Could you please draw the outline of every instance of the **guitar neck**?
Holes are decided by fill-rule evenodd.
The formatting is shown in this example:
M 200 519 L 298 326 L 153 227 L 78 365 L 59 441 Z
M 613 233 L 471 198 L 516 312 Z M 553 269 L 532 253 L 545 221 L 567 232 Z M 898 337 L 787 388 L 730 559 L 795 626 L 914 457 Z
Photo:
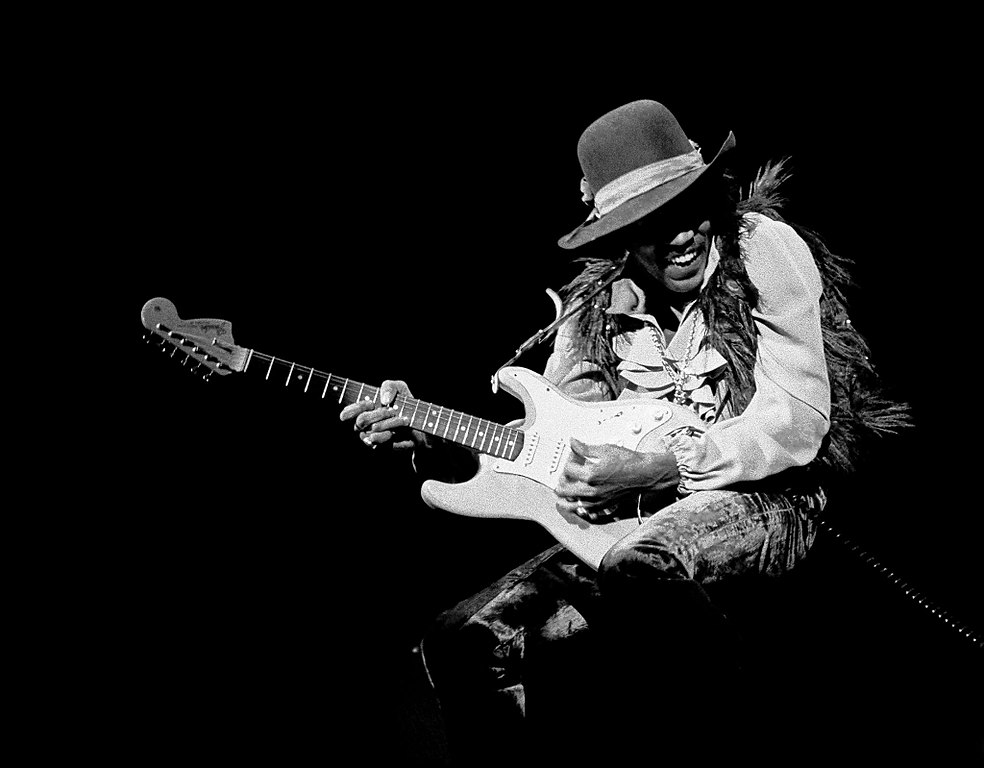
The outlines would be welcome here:
M 524 435 L 522 431 L 404 395 L 398 395 L 390 405 L 410 420 L 410 427 L 424 433 L 454 442 L 478 452 L 512 461 L 518 456 L 523 447 Z M 380 388 L 261 353 L 248 349 L 242 372 L 263 376 L 265 380 L 304 392 L 319 399 L 332 400 L 343 406 L 361 401 L 379 404 Z

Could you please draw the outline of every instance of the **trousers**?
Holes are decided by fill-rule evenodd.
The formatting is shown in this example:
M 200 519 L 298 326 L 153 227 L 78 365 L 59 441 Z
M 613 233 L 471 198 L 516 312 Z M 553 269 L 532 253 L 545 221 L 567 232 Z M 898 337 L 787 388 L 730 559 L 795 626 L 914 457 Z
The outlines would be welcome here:
M 449 747 L 458 765 L 519 764 L 518 754 L 534 762 L 550 758 L 609 758 L 611 750 L 625 751 L 625 742 L 610 735 L 642 723 L 655 724 L 664 736 L 659 751 L 669 758 L 692 757 L 707 717 L 746 686 L 745 680 L 758 670 L 743 668 L 744 648 L 718 597 L 755 580 L 772 579 L 790 571 L 807 556 L 827 497 L 818 484 L 788 489 L 761 491 L 728 490 L 700 491 L 679 499 L 648 516 L 605 555 L 597 573 L 558 545 L 525 562 L 482 591 L 441 614 L 420 644 L 424 663 L 445 721 Z

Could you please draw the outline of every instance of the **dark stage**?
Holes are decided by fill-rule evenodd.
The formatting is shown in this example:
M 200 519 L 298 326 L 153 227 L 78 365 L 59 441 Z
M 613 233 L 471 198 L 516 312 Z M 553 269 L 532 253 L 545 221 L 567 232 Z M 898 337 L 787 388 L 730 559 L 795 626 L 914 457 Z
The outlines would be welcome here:
M 183 317 L 229 319 L 238 345 L 372 384 L 403 377 L 416 396 L 503 423 L 523 415 L 519 401 L 490 391 L 489 378 L 523 340 L 554 318 L 545 288 L 559 288 L 575 271 L 555 241 L 584 219 L 575 149 L 581 130 L 602 112 L 639 97 L 666 102 L 708 156 L 734 130 L 739 175 L 746 183 L 764 162 L 790 156 L 787 217 L 822 232 L 831 250 L 856 259 L 852 313 L 894 393 L 911 404 L 916 428 L 877 447 L 830 503 L 828 519 L 936 605 L 982 637 L 979 580 L 981 521 L 971 484 L 977 480 L 975 349 L 967 343 L 979 314 L 967 264 L 977 257 L 976 213 L 960 182 L 979 177 L 968 113 L 946 68 L 919 79 L 916 65 L 896 66 L 891 77 L 862 65 L 790 71 L 767 86 L 642 77 L 589 87 L 564 67 L 468 66 L 462 79 L 446 77 L 447 62 L 419 62 L 355 82 L 301 50 L 281 50 L 272 58 L 233 51 L 174 63 L 139 55 L 134 72 L 117 72 L 120 95 L 111 140 L 121 226 L 109 237 L 122 307 L 118 325 L 131 338 L 136 373 L 107 383 L 130 437 L 133 488 L 113 513 L 103 593 L 114 630 L 104 650 L 134 756 L 201 754 L 292 765 L 303 756 L 330 763 L 352 749 L 362 764 L 412 764 L 445 759 L 439 719 L 414 648 L 434 616 L 553 542 L 543 530 L 522 521 L 462 519 L 425 507 L 406 457 L 370 452 L 337 420 L 337 404 L 279 384 L 230 375 L 205 382 L 141 340 L 140 307 L 156 295 L 172 299 Z M 790 693 L 771 703 L 795 724 L 803 758 L 934 758 L 949 766 L 981 755 L 980 649 L 828 536 L 818 540 L 815 563 L 785 615 L 771 615 L 789 666 L 767 672 L 788 680 Z M 548 350 L 539 347 L 520 361 L 540 369 Z

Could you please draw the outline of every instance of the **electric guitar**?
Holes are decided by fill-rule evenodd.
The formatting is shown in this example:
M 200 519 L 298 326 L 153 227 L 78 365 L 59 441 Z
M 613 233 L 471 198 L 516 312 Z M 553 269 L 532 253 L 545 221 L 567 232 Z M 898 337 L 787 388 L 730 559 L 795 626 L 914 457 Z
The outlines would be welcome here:
M 654 450 L 659 439 L 682 429 L 703 430 L 704 425 L 692 410 L 670 402 L 632 399 L 587 404 L 569 398 L 545 378 L 523 367 L 509 366 L 498 371 L 498 383 L 524 405 L 525 419 L 519 426 L 502 425 L 400 394 L 391 405 L 409 419 L 412 428 L 465 446 L 479 453 L 479 470 L 472 479 L 458 484 L 427 480 L 422 484 L 421 497 L 430 507 L 465 516 L 532 520 L 545 528 L 563 545 L 595 570 L 610 547 L 639 524 L 635 516 L 596 524 L 557 510 L 555 489 L 570 452 L 571 436 L 589 444 L 614 444 L 638 451 Z M 182 320 L 172 302 L 160 297 L 145 303 L 141 315 L 143 326 L 165 346 L 184 353 L 201 367 L 204 377 L 240 372 L 258 375 L 280 386 L 300 388 L 312 398 L 344 405 L 362 400 L 377 402 L 379 388 L 235 345 L 229 321 L 210 319 Z

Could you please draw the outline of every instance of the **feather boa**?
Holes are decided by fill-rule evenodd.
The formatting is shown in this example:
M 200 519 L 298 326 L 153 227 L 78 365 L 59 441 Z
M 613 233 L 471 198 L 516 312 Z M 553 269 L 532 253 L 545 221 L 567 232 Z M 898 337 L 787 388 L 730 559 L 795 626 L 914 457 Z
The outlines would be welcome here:
M 910 426 L 909 407 L 887 396 L 871 361 L 868 345 L 849 319 L 844 291 L 852 285 L 849 259 L 832 253 L 814 231 L 786 221 L 810 246 L 822 279 L 821 322 L 832 400 L 830 429 L 814 465 L 839 474 L 852 472 L 870 440 Z M 754 392 L 753 366 L 758 346 L 751 309 L 758 301 L 758 292 L 747 276 L 739 243 L 747 232 L 746 214 L 754 212 L 784 222 L 780 210 L 784 201 L 778 190 L 788 177 L 782 161 L 762 167 L 746 193 L 734 203 L 732 235 L 719 236 L 718 245 L 721 261 L 698 300 L 708 330 L 706 341 L 727 360 L 723 397 L 729 402 L 728 412 L 738 414 L 746 407 Z M 623 320 L 605 313 L 611 298 L 610 289 L 603 292 L 577 315 L 576 325 L 580 356 L 598 365 L 613 399 L 620 390 L 616 368 L 618 361 L 612 349 L 612 339 L 624 329 Z M 584 269 L 560 291 L 568 306 L 585 297 L 615 268 L 623 271 L 627 262 L 624 255 L 615 260 L 596 256 L 580 259 Z

